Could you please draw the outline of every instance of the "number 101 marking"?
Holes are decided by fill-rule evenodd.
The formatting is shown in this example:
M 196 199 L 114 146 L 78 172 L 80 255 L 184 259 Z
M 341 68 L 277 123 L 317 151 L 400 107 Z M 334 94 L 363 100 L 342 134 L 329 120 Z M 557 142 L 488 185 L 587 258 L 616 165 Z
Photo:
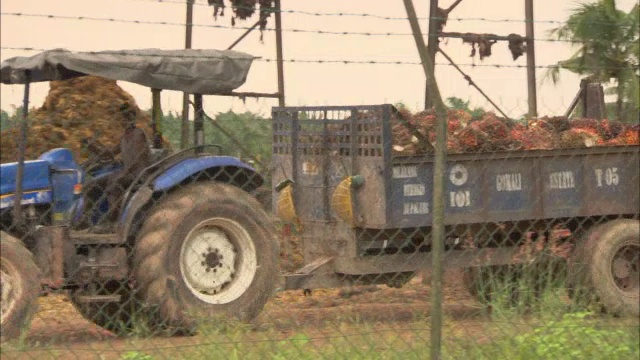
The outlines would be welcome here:
M 597 187 L 603 187 L 603 177 L 604 179 L 604 183 L 608 186 L 619 185 L 619 174 L 617 173 L 618 167 L 612 167 L 614 168 L 599 169 L 595 169 L 596 180 L 597 182 Z
M 471 200 L 470 191 L 466 190 L 468 191 L 460 191 L 450 192 L 450 206 L 452 207 L 456 207 L 460 208 L 465 207 L 469 207 L 471 204 Z

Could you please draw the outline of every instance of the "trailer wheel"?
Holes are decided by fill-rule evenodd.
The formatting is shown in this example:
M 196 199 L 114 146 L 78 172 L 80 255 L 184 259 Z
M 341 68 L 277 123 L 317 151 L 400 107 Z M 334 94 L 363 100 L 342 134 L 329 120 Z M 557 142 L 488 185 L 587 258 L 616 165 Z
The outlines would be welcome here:
M 576 302 L 584 304 L 597 303 L 603 306 L 606 311 L 613 314 L 636 316 L 640 315 L 640 221 L 628 219 L 618 219 L 596 227 L 587 233 L 579 242 L 576 249 L 569 262 L 570 270 L 570 276 L 568 286 L 569 294 Z
M 254 318 L 262 309 L 274 290 L 278 274 L 277 260 L 279 252 L 270 221 L 258 202 L 247 193 L 233 186 L 219 183 L 199 183 L 181 189 L 170 195 L 155 206 L 144 223 L 135 245 L 134 274 L 141 299 L 147 308 L 153 311 L 153 326 L 157 329 L 165 329 L 171 332 L 192 333 L 198 319 L 215 316 L 230 317 L 245 321 Z
M 21 241 L 5 233 L 0 233 L 0 262 L 1 322 L 0 343 L 20 336 L 22 332 L 26 331 L 37 308 L 37 299 L 39 295 L 40 287 L 39 269 L 35 263 L 31 252 L 25 248 Z

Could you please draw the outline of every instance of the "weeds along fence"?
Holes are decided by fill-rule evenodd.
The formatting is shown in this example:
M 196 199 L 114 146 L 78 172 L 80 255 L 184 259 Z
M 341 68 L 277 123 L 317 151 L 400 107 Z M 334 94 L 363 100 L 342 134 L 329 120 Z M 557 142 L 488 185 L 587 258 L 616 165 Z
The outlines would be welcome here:
M 638 124 L 606 115 L 601 119 L 584 118 L 580 107 L 568 117 L 562 116 L 570 104 L 539 111 L 547 116 L 526 118 L 525 102 L 498 103 L 511 119 L 497 115 L 490 102 L 470 102 L 442 94 L 448 100 L 443 279 L 432 279 L 433 151 L 435 114 L 407 104 L 363 105 L 272 107 L 267 101 L 232 112 L 208 111 L 205 98 L 205 147 L 176 152 L 180 136 L 178 117 L 165 116 L 163 150 L 139 151 L 151 165 L 131 178 L 119 177 L 122 162 L 109 158 L 103 148 L 119 144 L 120 125 L 130 114 L 120 108 L 123 99 L 131 99 L 114 82 L 88 77 L 53 85 L 43 105 L 35 104 L 28 118 L 27 157 L 21 191 L 15 185 L 20 117 L 3 117 L 1 210 L 2 358 L 229 359 L 426 359 L 436 345 L 446 359 L 541 358 L 629 359 L 640 356 L 638 322 L 640 245 Z M 291 7 L 283 15 L 344 19 L 355 14 L 317 13 Z M 290 57 L 288 65 L 310 67 L 319 72 L 339 64 L 319 58 L 309 63 Z M 344 61 L 338 66 L 386 68 L 386 58 Z M 149 114 L 135 106 L 138 125 L 153 139 Z M 520 77 L 523 68 L 501 63 L 503 77 Z M 434 309 L 431 298 L 442 288 L 442 306 Z M 393 67 L 418 67 L 413 59 L 395 62 Z M 437 310 L 444 320 L 436 329 L 430 320 Z M 441 343 L 430 343 L 432 332 L 442 332 Z M 15 192 L 22 192 L 22 208 L 15 208 Z M 397 20 L 385 15 L 375 21 L 387 24 Z M 2 19 L 22 16 L 3 12 Z M 164 2 L 147 2 L 160 8 Z

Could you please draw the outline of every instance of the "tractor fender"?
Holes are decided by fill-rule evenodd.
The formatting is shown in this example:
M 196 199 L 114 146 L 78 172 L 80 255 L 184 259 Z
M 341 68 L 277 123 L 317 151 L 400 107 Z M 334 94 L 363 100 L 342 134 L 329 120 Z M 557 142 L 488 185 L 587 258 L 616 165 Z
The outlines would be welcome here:
M 141 186 L 129 199 L 121 214 L 117 231 L 124 243 L 140 221 L 138 214 L 152 202 L 157 200 L 165 194 L 178 187 L 184 186 L 193 182 L 199 182 L 212 181 L 232 184 L 246 191 L 251 192 L 263 184 L 264 180 L 262 176 L 258 174 L 254 168 L 234 157 L 226 156 L 205 156 L 201 157 L 185 159 L 156 174 L 151 181 L 145 181 L 146 185 Z
M 234 183 L 234 185 L 252 190 L 262 185 L 263 179 L 254 168 L 231 156 L 202 156 L 204 157 L 189 158 L 179 162 L 158 175 L 153 181 L 153 187 L 154 191 L 166 191 L 178 185 L 180 185 L 186 180 L 191 180 L 195 177 L 199 177 L 208 176 L 211 180 Z M 207 180 L 207 178 L 202 179 L 198 178 L 197 180 Z

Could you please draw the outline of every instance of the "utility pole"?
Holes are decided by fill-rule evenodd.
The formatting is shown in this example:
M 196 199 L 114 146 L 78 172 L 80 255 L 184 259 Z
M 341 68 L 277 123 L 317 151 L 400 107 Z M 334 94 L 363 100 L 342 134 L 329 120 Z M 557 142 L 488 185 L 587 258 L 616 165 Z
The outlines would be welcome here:
M 187 148 L 189 143 L 189 94 L 185 92 L 183 95 L 182 120 L 181 125 L 181 149 Z M 185 49 L 191 49 L 192 43 L 192 35 L 193 13 L 193 8 L 194 0 L 186 0 L 186 8 Z
M 429 18 L 428 27 L 428 40 L 427 44 L 428 52 L 429 57 L 434 65 L 435 70 L 435 58 L 437 50 L 438 44 L 438 40 L 437 36 L 439 20 L 435 18 L 438 16 L 438 0 L 430 0 Z M 434 105 L 431 99 L 431 91 L 432 91 L 429 87 L 429 80 L 426 81 L 425 100 L 425 110 L 430 109 Z
M 537 110 L 536 75 L 535 72 L 536 68 L 535 61 L 534 36 L 534 29 L 533 0 L 525 0 L 526 41 L 527 76 L 528 92 L 528 117 L 533 118 L 538 117 Z
M 285 107 L 284 78 L 283 53 L 282 34 L 281 6 L 281 0 L 275 0 L 275 14 L 276 38 L 277 64 L 279 105 L 281 107 Z

